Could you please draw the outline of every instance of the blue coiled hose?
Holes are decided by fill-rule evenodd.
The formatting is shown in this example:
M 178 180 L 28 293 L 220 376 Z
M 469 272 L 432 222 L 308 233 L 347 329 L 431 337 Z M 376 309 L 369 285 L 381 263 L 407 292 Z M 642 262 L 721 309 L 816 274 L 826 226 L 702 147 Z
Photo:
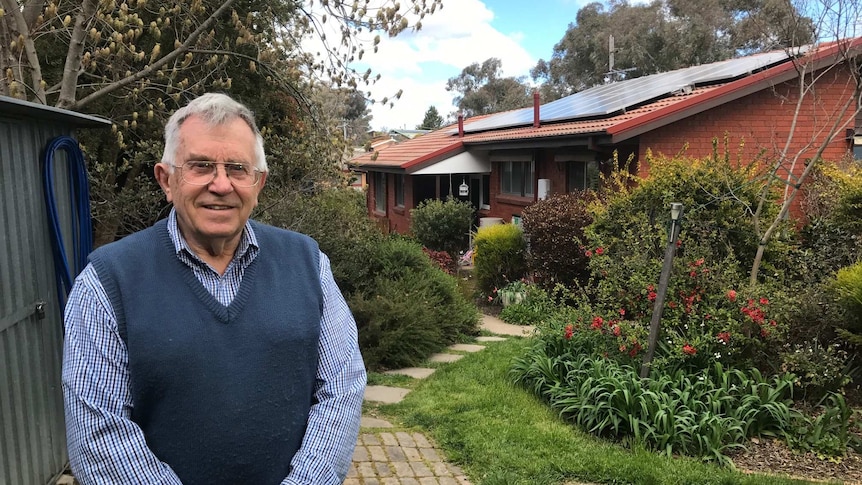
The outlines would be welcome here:
M 42 160 L 43 189 L 48 214 L 59 301 L 62 310 L 76 276 L 83 270 L 87 263 L 87 258 L 93 247 L 93 232 L 89 196 L 89 186 L 83 153 L 76 140 L 68 136 L 60 136 L 52 140 L 45 149 Z M 69 167 L 68 174 L 70 200 L 68 207 L 70 211 L 72 234 L 68 235 L 71 239 L 73 252 L 71 262 L 67 256 L 65 240 L 66 235 L 62 233 L 56 200 L 54 164 L 55 154 L 58 149 L 65 150 Z

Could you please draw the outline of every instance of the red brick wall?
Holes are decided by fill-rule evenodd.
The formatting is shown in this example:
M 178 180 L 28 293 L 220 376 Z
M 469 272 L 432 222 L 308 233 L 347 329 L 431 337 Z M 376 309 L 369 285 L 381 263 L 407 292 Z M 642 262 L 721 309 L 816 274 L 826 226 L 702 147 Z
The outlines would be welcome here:
M 654 155 L 662 154 L 672 156 L 682 151 L 688 142 L 686 154 L 695 157 L 709 156 L 713 153 L 712 138 L 719 138 L 719 153 L 723 154 L 724 134 L 728 133 L 728 149 L 732 159 L 750 163 L 763 148 L 763 161 L 771 165 L 778 157 L 779 150 L 783 149 L 791 130 L 793 115 L 797 105 L 799 85 L 798 81 L 790 81 L 773 89 L 764 90 L 641 135 L 640 144 L 641 176 L 649 172 L 645 160 L 646 149 L 651 149 Z M 852 81 L 845 70 L 838 70 L 825 75 L 817 84 L 813 92 L 804 98 L 788 155 L 802 154 L 792 172 L 798 176 L 804 168 L 804 161 L 815 154 L 818 144 L 811 141 L 823 139 L 819 132 L 831 126 L 835 121 L 839 108 L 852 93 Z M 843 127 L 822 156 L 824 160 L 840 160 L 850 148 Z M 852 120 L 847 127 L 854 128 Z M 742 141 L 745 147 L 740 151 Z M 848 119 L 852 119 L 852 110 Z

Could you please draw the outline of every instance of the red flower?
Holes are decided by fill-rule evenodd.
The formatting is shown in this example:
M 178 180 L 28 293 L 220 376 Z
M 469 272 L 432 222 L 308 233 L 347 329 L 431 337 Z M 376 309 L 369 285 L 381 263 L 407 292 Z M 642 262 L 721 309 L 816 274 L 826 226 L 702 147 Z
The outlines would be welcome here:
M 626 312 L 625 309 L 621 308 L 620 310 L 619 308 L 619 312 L 621 316 L 625 316 Z
M 596 247 L 595 254 L 597 255 L 601 255 L 605 252 L 604 251 L 603 247 L 598 247 L 597 249 Z
M 624 344 L 619 346 L 619 350 L 621 353 L 626 351 L 627 349 L 626 345 Z
M 640 344 L 636 342 L 634 342 L 631 349 L 629 353 L 630 357 L 634 357 L 637 355 L 638 351 L 642 348 Z
M 657 293 L 653 291 L 649 291 L 648 296 L 648 300 L 650 301 L 654 301 L 657 297 Z
M 726 344 L 729 342 L 730 338 L 730 333 L 728 332 L 719 332 L 716 337 L 719 340 Z
M 593 254 L 591 250 L 587 250 L 585 253 L 585 256 L 588 258 L 592 257 Z
M 730 291 L 729 289 L 726 295 L 727 297 L 731 302 L 736 301 L 737 293 L 735 290 L 731 289 Z
M 691 278 L 695 278 L 697 275 L 697 271 L 690 271 L 689 275 Z
M 674 309 L 677 307 L 677 303 L 673 301 L 671 301 L 667 304 L 669 308 Z
M 568 324 L 565 328 L 565 332 L 564 337 L 566 340 L 570 340 L 573 336 L 574 328 L 572 324 Z
M 621 334 L 621 328 L 617 325 L 616 325 L 612 328 L 614 336 L 620 336 Z
M 769 300 L 767 298 L 763 297 L 761 297 L 759 301 L 761 305 L 767 305 L 769 304 Z
M 695 355 L 697 352 L 696 348 L 687 343 L 683 346 L 682 350 L 684 354 L 689 355 Z
M 604 321 L 601 316 L 595 316 L 592 321 L 591 328 L 596 329 L 596 330 L 600 329 Z

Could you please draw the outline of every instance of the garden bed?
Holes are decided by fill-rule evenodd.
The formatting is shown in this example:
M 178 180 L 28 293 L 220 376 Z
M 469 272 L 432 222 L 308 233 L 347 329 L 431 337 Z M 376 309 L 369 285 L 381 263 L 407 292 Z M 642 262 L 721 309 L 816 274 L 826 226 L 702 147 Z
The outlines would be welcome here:
M 767 439 L 755 439 L 747 445 L 747 450 L 732 456 L 733 463 L 740 471 L 774 474 L 782 474 L 813 481 L 826 481 L 839 480 L 849 485 L 855 485 L 862 484 L 862 455 L 851 451 L 840 462 L 824 458 L 820 458 L 813 453 L 801 453 L 790 450 L 781 440 Z

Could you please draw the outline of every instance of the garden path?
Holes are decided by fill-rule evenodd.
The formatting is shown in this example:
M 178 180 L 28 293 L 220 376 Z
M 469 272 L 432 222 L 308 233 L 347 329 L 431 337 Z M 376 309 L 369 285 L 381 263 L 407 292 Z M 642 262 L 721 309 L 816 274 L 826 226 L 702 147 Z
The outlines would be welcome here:
M 445 461 L 439 449 L 424 434 L 393 431 L 394 426 L 387 421 L 368 416 L 363 416 L 360 434 L 349 472 L 344 485 L 470 485 L 470 481 L 459 467 Z M 532 333 L 532 327 L 510 325 L 493 316 L 483 315 L 480 328 L 495 335 L 478 337 L 475 344 L 456 344 L 448 347 L 444 352 L 430 356 L 429 362 L 446 363 L 457 361 L 467 353 L 478 352 L 485 348 L 482 343 L 504 340 L 508 336 L 526 336 Z M 369 402 L 388 403 L 398 403 L 409 393 L 409 389 L 387 386 L 367 386 L 364 399 Z M 398 374 L 420 379 L 426 378 L 434 372 L 435 368 L 411 367 L 389 371 L 388 374 Z

